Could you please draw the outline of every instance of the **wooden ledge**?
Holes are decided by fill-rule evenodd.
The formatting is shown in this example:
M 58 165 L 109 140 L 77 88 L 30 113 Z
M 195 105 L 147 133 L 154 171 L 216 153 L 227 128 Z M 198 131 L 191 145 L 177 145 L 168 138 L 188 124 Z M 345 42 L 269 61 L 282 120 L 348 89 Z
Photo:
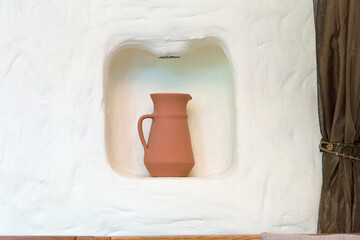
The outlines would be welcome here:
M 155 236 L 135 237 L 112 237 L 111 240 L 161 240 L 249 240 L 260 239 L 260 235 L 206 235 L 200 236 L 202 235 L 198 235 L 194 236 Z

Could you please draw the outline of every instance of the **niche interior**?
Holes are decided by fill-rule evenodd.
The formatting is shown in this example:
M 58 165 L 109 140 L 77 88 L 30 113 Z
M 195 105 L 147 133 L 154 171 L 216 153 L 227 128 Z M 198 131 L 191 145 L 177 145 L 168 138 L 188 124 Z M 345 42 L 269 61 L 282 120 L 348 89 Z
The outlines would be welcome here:
M 133 177 L 150 177 L 143 163 L 143 149 L 137 131 L 137 121 L 141 115 L 153 112 L 153 104 L 150 97 L 150 93 L 189 93 L 193 98 L 188 104 L 187 110 L 188 114 L 188 121 L 195 160 L 195 165 L 188 177 L 219 177 L 224 175 L 234 162 L 234 147 L 235 137 L 234 133 L 236 121 L 234 117 L 234 93 L 232 67 L 222 47 L 218 44 L 206 41 L 195 44 L 178 53 L 179 58 L 162 59 L 153 51 L 138 44 L 119 46 L 108 59 L 104 72 L 104 102 L 105 124 L 105 141 L 108 160 L 113 170 L 122 176 Z M 151 124 L 151 119 L 144 121 L 143 127 L 146 140 Z

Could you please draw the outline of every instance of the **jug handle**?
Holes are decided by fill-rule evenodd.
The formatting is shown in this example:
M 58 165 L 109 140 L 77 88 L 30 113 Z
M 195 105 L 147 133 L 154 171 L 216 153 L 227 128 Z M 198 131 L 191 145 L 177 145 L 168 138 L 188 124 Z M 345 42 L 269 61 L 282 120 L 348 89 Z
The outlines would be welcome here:
M 147 150 L 147 146 L 144 136 L 142 126 L 143 120 L 147 118 L 152 118 L 154 117 L 153 114 L 147 114 L 142 116 L 141 116 L 138 122 L 138 131 L 141 142 L 144 148 L 144 152 L 145 151 Z

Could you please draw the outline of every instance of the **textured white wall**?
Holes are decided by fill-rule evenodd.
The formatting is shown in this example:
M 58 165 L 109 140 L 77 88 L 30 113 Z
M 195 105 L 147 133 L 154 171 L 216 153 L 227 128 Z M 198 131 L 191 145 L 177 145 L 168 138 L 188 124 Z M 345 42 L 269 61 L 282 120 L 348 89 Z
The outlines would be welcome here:
M 321 160 L 317 147 L 320 137 L 317 116 L 314 26 L 311 0 L 223 0 L 119 1 L 113 0 L 89 1 L 1 0 L 0 5 L 0 234 L 123 235 L 180 234 L 219 234 L 258 233 L 262 231 L 289 232 L 315 232 L 321 179 Z M 181 51 L 188 40 L 203 39 L 208 37 L 219 39 L 233 68 L 236 118 L 234 164 L 230 172 L 222 178 L 195 178 L 177 179 L 129 178 L 112 171 L 106 156 L 104 134 L 103 79 L 105 61 L 118 44 L 129 41 L 149 43 L 159 55 Z

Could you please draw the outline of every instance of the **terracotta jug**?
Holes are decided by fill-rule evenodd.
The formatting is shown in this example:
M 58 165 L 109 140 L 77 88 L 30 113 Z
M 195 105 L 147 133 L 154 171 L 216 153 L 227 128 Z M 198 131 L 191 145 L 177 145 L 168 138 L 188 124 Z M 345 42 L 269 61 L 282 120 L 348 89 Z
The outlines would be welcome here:
M 138 130 L 141 142 L 144 148 L 144 163 L 149 172 L 152 177 L 187 177 L 194 165 L 194 158 L 191 143 L 190 135 L 187 120 L 188 114 L 187 116 L 186 108 L 188 101 L 192 99 L 189 94 L 169 93 L 159 93 L 155 94 L 150 94 L 154 105 L 154 110 L 153 114 L 143 115 L 138 122 Z M 152 118 L 152 122 L 147 145 L 144 137 L 142 127 L 142 121 L 147 118 Z

